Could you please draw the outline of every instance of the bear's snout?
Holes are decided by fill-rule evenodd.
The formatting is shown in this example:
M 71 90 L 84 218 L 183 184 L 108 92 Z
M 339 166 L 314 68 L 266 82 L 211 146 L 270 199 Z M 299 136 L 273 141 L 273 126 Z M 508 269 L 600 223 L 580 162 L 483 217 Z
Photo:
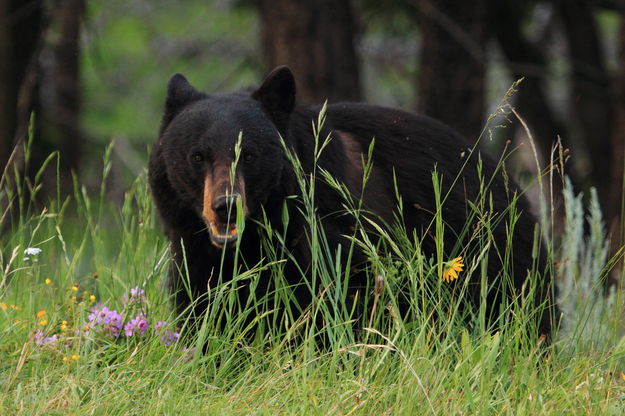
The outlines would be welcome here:
M 227 224 L 236 221 L 236 200 L 241 197 L 239 194 L 234 194 L 232 195 L 224 195 L 218 197 L 213 200 L 212 207 L 218 218 L 221 222 Z
M 227 178 L 222 175 L 216 175 L 208 174 L 205 179 L 204 186 L 202 214 L 203 219 L 207 226 L 210 236 L 212 244 L 219 248 L 232 245 L 237 241 L 239 232 L 236 224 L 237 212 L 237 200 L 241 199 L 241 207 L 243 210 L 243 215 L 247 217 L 247 209 L 244 192 L 245 188 L 243 179 L 239 175 L 235 176 L 234 187 Z

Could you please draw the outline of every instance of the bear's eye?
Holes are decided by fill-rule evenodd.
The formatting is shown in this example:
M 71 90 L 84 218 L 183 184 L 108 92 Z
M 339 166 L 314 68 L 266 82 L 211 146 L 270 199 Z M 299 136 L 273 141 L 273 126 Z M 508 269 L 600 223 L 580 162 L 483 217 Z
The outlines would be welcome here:
M 243 160 L 246 162 L 250 162 L 254 160 L 255 158 L 255 154 L 250 151 L 248 151 L 243 154 Z
M 192 160 L 197 163 L 200 163 L 204 161 L 204 158 L 202 154 L 198 152 L 197 152 L 192 155 Z

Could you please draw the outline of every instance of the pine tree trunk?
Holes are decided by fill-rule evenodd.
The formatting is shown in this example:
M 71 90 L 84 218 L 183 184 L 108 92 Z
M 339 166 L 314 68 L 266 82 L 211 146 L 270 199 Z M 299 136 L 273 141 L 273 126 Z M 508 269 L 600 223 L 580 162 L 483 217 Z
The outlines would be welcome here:
M 81 106 L 80 57 L 80 42 L 81 26 L 85 8 L 84 0 L 58 0 L 54 12 L 54 19 L 56 23 L 58 36 L 56 42 L 51 45 L 51 73 L 46 75 L 45 82 L 50 84 L 53 93 L 50 101 L 46 103 L 44 111 L 45 123 L 44 131 L 46 148 L 39 158 L 45 158 L 50 151 L 59 150 L 61 155 L 61 184 L 64 191 L 70 191 L 72 186 L 71 170 L 77 171 L 81 154 L 82 135 L 80 126 Z
M 579 0 L 575 1 L 559 0 L 557 4 L 568 46 L 568 52 L 572 70 L 572 91 L 570 104 L 573 116 L 571 122 L 576 124 L 576 131 L 588 154 L 590 170 L 586 175 L 586 185 L 596 186 L 604 211 L 608 206 L 609 179 L 612 172 L 611 142 L 613 107 L 612 84 L 604 63 L 603 49 L 600 40 L 592 2 L 587 0 Z
M 43 1 L 39 0 L 26 1 L 18 0 L 0 0 L 0 175 L 4 172 L 6 164 L 17 142 L 26 136 L 30 111 L 34 104 L 33 93 L 36 89 L 36 64 L 42 28 Z
M 625 193 L 625 81 L 625 0 L 620 0 L 620 26 L 618 44 L 619 49 L 614 91 L 616 96 L 613 117 L 613 127 L 611 138 L 612 169 L 609 187 L 608 205 L 606 211 L 607 222 L 612 238 L 612 255 L 616 254 L 619 249 L 625 244 L 625 207 L 624 203 Z M 612 283 L 616 283 L 613 278 Z M 621 279 L 625 276 L 620 275 Z
M 485 25 L 486 5 L 484 0 L 468 1 L 440 0 L 419 0 L 421 44 L 419 55 L 418 93 L 417 106 L 418 111 L 441 120 L 455 128 L 469 140 L 476 141 L 483 127 L 484 107 L 484 79 L 485 69 L 484 48 L 486 37 Z
M 361 99 L 359 68 L 354 44 L 355 36 L 355 25 L 352 6 L 349 0 L 259 0 L 258 4 L 262 23 L 262 46 L 268 69 L 281 65 L 287 65 L 292 69 L 296 77 L 298 102 L 303 104 L 320 103 L 326 101 L 357 101 Z
M 513 0 L 489 0 L 489 12 L 493 23 L 491 29 L 505 59 L 509 71 L 514 81 L 523 79 L 516 94 L 512 97 L 513 104 L 528 125 L 538 147 L 543 164 L 549 161 L 552 147 L 560 135 L 564 148 L 568 147 L 568 137 L 566 126 L 557 120 L 545 92 L 545 75 L 548 71 L 547 59 L 539 45 L 534 44 L 524 36 L 522 23 L 526 15 L 531 13 L 533 6 Z

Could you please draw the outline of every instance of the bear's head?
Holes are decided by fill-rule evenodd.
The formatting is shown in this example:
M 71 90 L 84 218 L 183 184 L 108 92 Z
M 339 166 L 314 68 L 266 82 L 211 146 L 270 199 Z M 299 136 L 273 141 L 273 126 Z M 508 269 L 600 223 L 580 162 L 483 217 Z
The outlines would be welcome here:
M 251 93 L 206 94 L 198 91 L 180 74 L 173 75 L 168 84 L 166 102 L 159 135 L 159 141 L 168 179 L 180 200 L 200 217 L 206 225 L 212 242 L 217 247 L 232 245 L 240 235 L 236 225 L 236 201 L 240 200 L 245 218 L 259 214 L 260 209 L 280 183 L 286 161 L 278 134 L 285 136 L 289 117 L 295 105 L 295 83 L 292 72 L 286 67 L 279 67 L 269 74 L 258 89 Z

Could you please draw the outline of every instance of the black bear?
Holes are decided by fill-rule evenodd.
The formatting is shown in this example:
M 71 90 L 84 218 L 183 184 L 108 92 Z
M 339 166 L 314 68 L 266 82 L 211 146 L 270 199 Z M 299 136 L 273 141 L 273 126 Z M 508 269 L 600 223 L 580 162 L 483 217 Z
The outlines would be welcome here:
M 166 102 L 158 139 L 150 155 L 148 180 L 175 259 L 170 281 L 180 311 L 207 290 L 210 279 L 230 280 L 235 262 L 233 246 L 238 245 L 239 254 L 249 266 L 262 260 L 259 221 L 280 229 L 285 209 L 289 212 L 290 221 L 284 247 L 299 264 L 300 273 L 289 273 L 296 300 L 303 309 L 311 300 L 310 290 L 300 290 L 310 256 L 310 244 L 297 200 L 301 193 L 293 163 L 287 156 L 286 148 L 296 156 L 305 175 L 316 175 L 315 207 L 326 234 L 327 246 L 333 249 L 348 244 L 348 236 L 353 234 L 356 220 L 343 209 L 344 197 L 318 173 L 323 169 L 361 201 L 363 209 L 386 226 L 400 221 L 409 236 L 419 236 L 423 253 L 430 256 L 436 253 L 432 224 L 436 207 L 432 174 L 435 169 L 442 181 L 443 209 L 442 215 L 446 229 L 444 245 L 446 253 L 470 243 L 472 234 L 479 233 L 480 221 L 492 222 L 487 238 L 491 245 L 486 275 L 491 284 L 499 279 L 505 264 L 510 264 L 511 283 L 490 286 L 487 293 L 488 313 L 496 316 L 503 297 L 522 297 L 529 270 L 533 267 L 545 268 L 544 256 L 534 246 L 535 219 L 530 213 L 527 201 L 519 196 L 514 213 L 508 208 L 517 188 L 489 157 L 481 156 L 451 128 L 429 117 L 399 110 L 357 103 L 340 103 L 327 105 L 324 124 L 317 134 L 318 140 L 328 139 L 322 152 L 316 145 L 312 125 L 319 117 L 322 106 L 296 107 L 294 76 L 287 67 L 277 67 L 255 91 L 215 94 L 198 92 L 181 74 L 173 75 L 168 84 Z M 537 292 L 536 300 L 549 305 L 539 319 L 538 330 L 545 335 L 550 332 L 553 312 L 550 273 L 546 273 Z M 470 202 L 480 197 L 488 201 L 485 217 L 468 222 Z M 372 286 L 367 273 L 355 272 L 348 286 L 354 290 Z M 480 298 L 480 278 L 474 278 L 468 293 L 476 305 Z M 357 247 L 351 258 L 353 265 L 367 263 L 367 257 Z M 236 206 L 245 220 L 245 229 L 241 233 L 234 221 Z M 261 276 L 257 290 L 269 290 L 271 283 Z M 188 273 L 190 288 L 183 288 L 181 273 Z M 363 191 L 363 176 L 368 165 L 371 170 Z M 194 313 L 201 313 L 206 304 L 198 301 Z M 245 288 L 240 288 L 241 297 L 249 296 Z M 506 256 L 506 246 L 512 241 L 512 248 Z

